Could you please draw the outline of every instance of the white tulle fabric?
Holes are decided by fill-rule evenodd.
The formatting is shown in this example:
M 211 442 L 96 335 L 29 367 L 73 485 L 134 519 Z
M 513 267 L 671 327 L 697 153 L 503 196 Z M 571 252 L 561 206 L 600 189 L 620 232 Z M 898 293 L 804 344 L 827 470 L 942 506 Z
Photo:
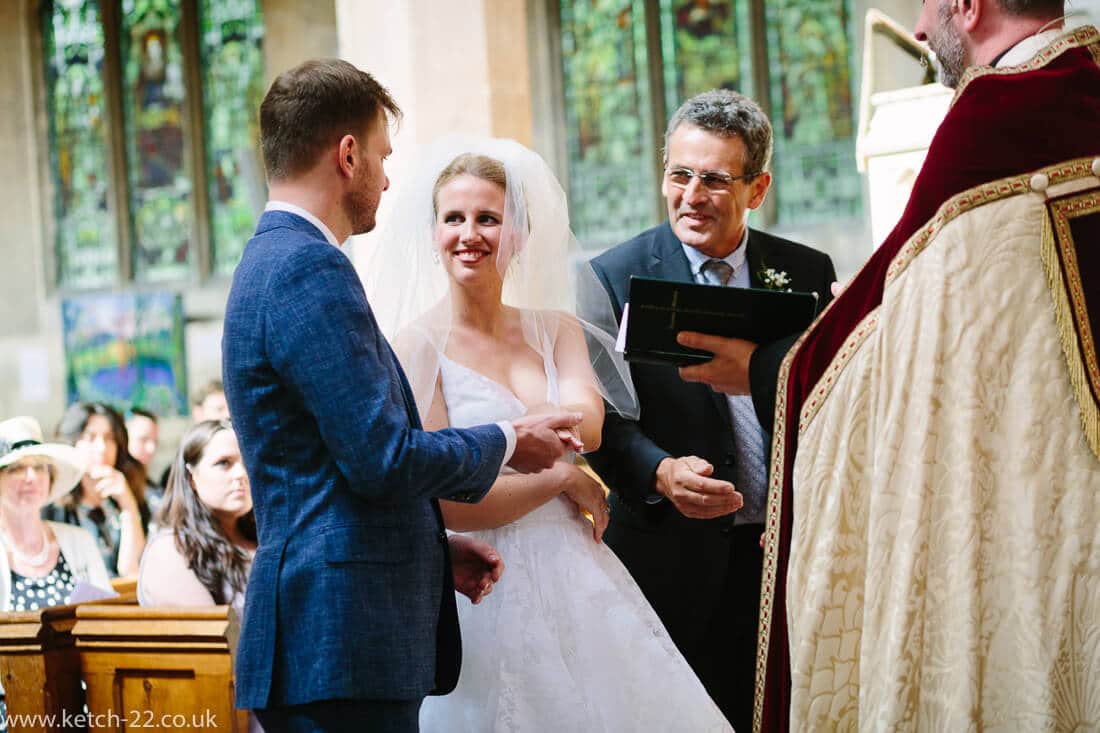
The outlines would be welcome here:
M 557 498 L 509 525 L 473 534 L 498 547 L 507 569 L 492 593 L 475 607 L 463 596 L 458 596 L 464 658 L 458 688 L 448 696 L 427 698 L 422 709 L 421 729 L 426 732 L 503 733 L 549 731 L 623 732 L 644 731 L 730 731 L 730 727 L 679 652 L 626 569 L 606 546 L 593 541 L 591 527 L 569 501 Z M 465 426 L 518 417 L 526 411 L 522 402 L 504 386 L 444 356 L 441 362 L 442 389 L 452 426 Z M 557 401 L 557 381 L 552 361 L 546 361 L 549 402 Z
M 361 276 L 373 311 L 383 333 L 394 343 L 423 419 L 430 405 L 439 372 L 440 355 L 444 352 L 452 326 L 449 281 L 435 251 L 433 187 L 439 175 L 459 154 L 468 153 L 483 155 L 503 163 L 507 180 L 497 267 L 503 278 L 502 303 L 522 310 L 522 328 L 526 343 L 538 353 L 555 344 L 561 312 L 576 318 L 585 332 L 594 382 L 611 409 L 631 419 L 638 418 L 638 403 L 625 360 L 614 349 L 617 322 L 608 296 L 583 255 L 570 228 L 565 194 L 550 168 L 537 154 L 513 140 L 449 136 L 425 148 L 411 177 L 396 192 L 396 203 L 369 250 Z
M 793 476 L 794 519 L 787 590 L 792 675 L 791 730 L 915 731 L 1100 731 L 1100 467 L 1087 444 L 1068 374 L 1038 245 L 1045 211 L 1041 197 L 1025 194 L 980 207 L 947 223 L 886 290 L 870 336 L 848 358 L 820 410 L 803 425 Z

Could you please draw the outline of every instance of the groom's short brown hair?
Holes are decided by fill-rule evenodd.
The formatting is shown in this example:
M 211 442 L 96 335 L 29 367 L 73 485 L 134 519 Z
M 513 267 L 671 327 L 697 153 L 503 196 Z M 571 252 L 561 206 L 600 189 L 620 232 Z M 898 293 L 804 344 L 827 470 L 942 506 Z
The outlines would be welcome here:
M 369 74 L 340 59 L 315 59 L 303 63 L 279 75 L 272 84 L 260 107 L 261 144 L 266 172 L 269 180 L 286 180 L 309 170 L 316 162 L 322 151 L 337 143 L 346 134 L 363 135 L 376 120 L 384 124 L 400 117 L 401 111 L 388 91 Z

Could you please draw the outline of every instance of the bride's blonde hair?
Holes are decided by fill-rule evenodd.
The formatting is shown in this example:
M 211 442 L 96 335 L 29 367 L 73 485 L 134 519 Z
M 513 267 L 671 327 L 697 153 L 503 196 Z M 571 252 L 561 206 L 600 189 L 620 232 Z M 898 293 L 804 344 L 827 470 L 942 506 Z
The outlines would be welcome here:
M 463 153 L 454 158 L 440 173 L 436 179 L 432 191 L 433 215 L 438 215 L 438 195 L 441 189 L 451 181 L 463 175 L 470 175 L 497 185 L 504 192 L 507 188 L 507 177 L 503 163 L 485 155 L 470 153 Z

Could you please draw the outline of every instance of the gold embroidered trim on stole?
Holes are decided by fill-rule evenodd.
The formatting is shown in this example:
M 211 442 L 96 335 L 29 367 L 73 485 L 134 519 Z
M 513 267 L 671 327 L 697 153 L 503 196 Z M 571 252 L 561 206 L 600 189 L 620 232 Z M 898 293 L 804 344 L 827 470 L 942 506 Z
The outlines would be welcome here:
M 797 432 L 800 437 L 816 415 L 835 384 L 839 375 L 862 345 L 877 328 L 880 305 L 868 313 L 852 331 L 814 387 L 812 392 L 803 404 Z
M 1100 390 L 1100 364 L 1098 360 L 1095 340 L 1086 308 L 1083 283 L 1077 260 L 1070 220 L 1079 216 L 1090 215 L 1100 216 L 1100 189 L 1093 189 L 1076 196 L 1048 202 L 1049 216 L 1044 217 L 1041 246 L 1041 255 L 1052 299 L 1070 379 L 1081 413 L 1082 426 L 1093 453 L 1100 459 L 1100 406 L 1097 401 Z
M 955 218 L 980 206 L 1011 196 L 1031 192 L 1030 182 L 1035 174 L 1045 174 L 1049 181 L 1049 186 L 1053 186 L 1093 175 L 1091 168 L 1093 157 L 1072 160 L 977 186 L 957 194 L 943 204 L 925 226 L 917 230 L 896 254 L 887 269 L 884 286 L 885 291 L 908 266 L 928 245 L 934 236 Z
M 753 727 L 754 733 L 761 733 L 765 684 L 774 598 L 780 525 L 783 501 L 783 485 L 786 433 L 785 429 L 788 410 L 786 387 L 794 357 L 812 330 L 812 326 L 796 342 L 783 360 L 778 374 L 774 425 L 783 427 L 773 431 L 771 457 L 770 482 L 764 530 L 765 539 L 758 632 Z M 831 363 L 824 378 L 816 385 L 807 404 L 813 403 L 815 415 L 823 399 L 819 392 L 824 388 L 826 395 L 835 382 L 835 378 L 870 334 L 876 329 L 878 311 L 876 307 L 859 323 Z M 798 430 L 800 436 L 805 426 L 801 419 Z M 842 293 L 830 303 L 830 308 L 841 297 Z
M 976 66 L 970 68 L 965 72 L 956 89 L 950 106 L 953 106 L 968 85 L 976 79 L 994 75 L 998 76 L 1011 75 L 1033 71 L 1042 68 L 1067 50 L 1078 47 L 1088 47 L 1095 58 L 1100 53 L 1100 49 L 1096 45 L 1100 40 L 1100 32 L 1095 27 L 1086 25 L 1072 30 L 1057 38 L 1041 50 L 1029 60 L 1019 65 L 1003 67 Z
M 955 218 L 980 206 L 1011 196 L 1031 192 L 1030 182 L 1035 171 L 977 186 L 956 195 L 943 204 L 925 226 L 917 230 L 902 247 L 888 265 L 884 285 L 884 293 L 942 229 Z M 814 385 L 799 417 L 798 435 L 802 434 L 816 415 L 840 373 L 847 365 L 859 345 L 863 343 L 877 325 L 877 306 L 850 334 L 844 345 L 833 358 L 829 366 Z M 1036 172 L 1046 174 L 1051 186 L 1093 175 L 1091 168 L 1092 158 L 1082 158 L 1044 168 Z M 836 303 L 839 297 L 829 305 Z
M 774 598 L 781 512 L 782 513 L 788 389 L 788 380 L 794 358 L 816 324 L 816 320 L 790 349 L 782 362 L 778 373 L 768 493 L 764 526 L 764 549 L 759 614 L 753 722 L 753 733 L 761 733 L 767 665 Z M 830 303 L 830 308 L 839 300 L 839 296 Z

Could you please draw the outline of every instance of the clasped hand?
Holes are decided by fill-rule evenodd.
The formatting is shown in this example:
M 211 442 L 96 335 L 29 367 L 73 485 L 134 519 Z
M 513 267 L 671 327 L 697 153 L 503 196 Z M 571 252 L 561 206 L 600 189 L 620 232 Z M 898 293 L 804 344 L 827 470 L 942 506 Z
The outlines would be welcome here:
M 688 518 L 707 519 L 720 517 L 736 511 L 743 505 L 743 498 L 731 482 L 710 478 L 714 468 L 709 462 L 696 456 L 669 457 L 662 460 L 657 469 L 655 483 L 656 490 L 674 504 L 679 512 Z
M 593 537 L 596 542 L 601 542 L 603 534 L 609 523 L 609 506 L 603 485 L 585 471 L 573 464 L 559 461 L 551 470 L 560 480 L 561 492 L 577 506 L 578 512 L 588 514 L 591 518 L 593 526 Z
M 557 459 L 562 456 L 568 447 L 578 453 L 583 452 L 584 446 L 573 430 L 581 421 L 583 417 L 582 413 L 557 411 L 552 413 L 528 415 L 513 420 L 517 441 L 509 466 L 522 473 L 535 473 L 551 467 Z

